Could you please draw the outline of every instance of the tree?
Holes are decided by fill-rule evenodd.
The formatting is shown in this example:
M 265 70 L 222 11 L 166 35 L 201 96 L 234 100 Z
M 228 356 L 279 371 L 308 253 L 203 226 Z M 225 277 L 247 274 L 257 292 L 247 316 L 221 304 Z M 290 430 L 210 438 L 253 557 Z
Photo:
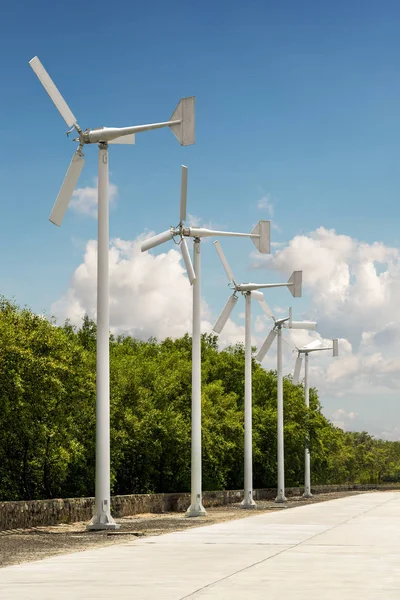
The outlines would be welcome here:
M 62 326 L 1 297 L 0 304 L 0 500 L 10 500 L 93 495 L 95 474 L 96 324 L 86 315 L 78 328 L 67 322 Z M 190 487 L 191 421 L 191 338 L 187 334 L 179 339 L 140 341 L 127 336 L 110 336 L 111 482 L 113 493 L 189 491 Z M 377 483 L 383 481 L 400 481 L 400 443 L 377 440 L 367 433 L 346 433 L 336 427 L 323 415 L 317 391 L 310 389 L 310 409 L 305 408 L 303 387 L 284 377 L 284 414 L 286 482 L 288 486 L 302 485 L 304 480 L 304 443 L 309 438 L 314 483 Z M 244 400 L 244 348 L 240 343 L 219 351 L 215 335 L 203 335 L 201 340 L 202 362 L 202 455 L 204 489 L 243 488 Z M 275 487 L 277 478 L 277 381 L 275 372 L 265 370 L 253 360 L 253 470 L 255 487 Z

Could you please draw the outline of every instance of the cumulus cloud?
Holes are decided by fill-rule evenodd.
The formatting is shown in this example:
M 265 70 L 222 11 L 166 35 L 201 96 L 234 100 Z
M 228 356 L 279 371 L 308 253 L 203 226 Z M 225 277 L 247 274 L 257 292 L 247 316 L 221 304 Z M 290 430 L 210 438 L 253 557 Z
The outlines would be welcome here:
M 393 428 L 385 430 L 379 433 L 378 437 L 384 440 L 389 441 L 400 441 L 400 427 L 393 427 Z
M 303 270 L 303 284 L 311 299 L 313 311 L 318 313 L 324 320 L 324 325 L 331 324 L 339 325 L 348 332 L 362 334 L 367 324 L 370 329 L 385 326 L 394 315 L 400 299 L 400 288 L 398 284 L 400 273 L 400 256 L 398 248 L 390 248 L 379 242 L 366 244 L 348 236 L 338 234 L 334 231 L 321 227 L 307 235 L 297 235 L 283 248 L 276 251 L 274 255 L 255 255 L 254 266 L 262 268 L 273 268 L 288 274 L 295 269 Z
M 400 301 L 400 249 L 387 246 L 380 242 L 368 244 L 321 227 L 307 235 L 298 235 L 273 255 L 254 255 L 254 268 L 272 268 L 288 274 L 295 269 L 303 270 L 303 287 L 311 303 L 307 317 L 317 320 L 320 332 L 333 337 L 342 336 L 341 349 L 342 356 L 331 362 L 325 371 L 324 384 L 341 382 L 350 392 L 369 393 L 377 387 L 389 391 L 400 388 L 400 361 L 395 354 L 395 347 L 400 339 L 400 324 L 398 318 L 398 308 Z
M 115 334 L 125 333 L 143 340 L 153 336 L 162 339 L 169 337 L 175 338 L 191 332 L 192 306 L 192 290 L 187 277 L 180 252 L 172 248 L 161 254 L 141 253 L 140 246 L 145 237 L 141 236 L 133 241 L 118 239 L 112 240 L 109 254 L 110 276 L 110 327 Z M 52 305 L 52 313 L 60 323 L 67 318 L 74 324 L 79 325 L 85 313 L 95 319 L 96 312 L 97 241 L 91 240 L 87 243 L 82 263 L 74 272 L 69 288 L 64 296 Z M 244 328 L 229 319 L 220 338 L 222 346 L 244 340 Z M 212 332 L 212 314 L 207 304 L 203 300 L 202 307 L 202 332 Z
M 266 329 L 266 325 L 265 320 L 262 316 L 258 315 L 257 315 L 254 322 L 254 329 L 255 333 L 260 333 L 265 331 Z
M 333 412 L 332 417 L 335 419 L 353 420 L 357 417 L 357 413 L 353 412 L 347 412 L 345 409 L 341 408 Z
M 97 218 L 98 192 L 97 178 L 95 178 L 93 186 L 88 186 L 74 190 L 70 205 L 72 209 L 79 213 L 93 218 Z M 111 206 L 114 203 L 117 197 L 118 190 L 116 185 L 110 182 L 109 185 L 109 201 Z
M 202 228 L 214 230 L 225 229 L 221 227 L 216 223 L 210 220 L 206 221 L 201 217 L 188 212 L 186 221 L 185 226 L 193 228 Z M 207 244 L 212 241 L 212 237 L 203 237 L 202 240 L 202 244 Z
M 340 408 L 333 412 L 332 417 L 332 421 L 335 426 L 339 427 L 344 430 L 348 430 L 350 422 L 355 420 L 358 415 L 354 411 L 347 412 L 344 408 Z
M 269 193 L 260 198 L 257 203 L 257 208 L 263 211 L 269 219 L 273 219 L 275 211 L 273 202 Z M 271 221 L 271 227 L 277 231 L 282 231 L 278 225 L 275 221 Z M 274 246 L 274 243 L 270 244 Z
M 305 235 L 299 235 L 277 249 L 273 255 L 253 255 L 253 267 L 261 269 L 275 269 L 287 276 L 294 270 L 303 270 L 303 290 L 302 311 L 296 311 L 296 317 L 318 321 L 318 332 L 296 330 L 284 332 L 284 365 L 286 374 L 294 370 L 295 346 L 302 346 L 317 338 L 330 345 L 332 337 L 339 337 L 339 357 L 333 358 L 330 352 L 311 354 L 309 364 L 311 385 L 317 387 L 324 404 L 324 398 L 329 398 L 328 416 L 336 413 L 334 420 L 354 429 L 362 427 L 361 417 L 351 407 L 355 398 L 365 398 L 367 410 L 378 410 L 377 398 L 398 395 L 400 387 L 400 358 L 398 351 L 400 340 L 398 309 L 400 302 L 400 251 L 379 242 L 369 244 L 321 227 Z M 162 254 L 140 253 L 142 236 L 133 241 L 114 239 L 110 248 L 110 323 L 114 333 L 127 333 L 145 340 L 152 335 L 162 340 L 166 336 L 177 337 L 191 331 L 192 292 L 180 254 L 173 246 Z M 75 271 L 66 294 L 52 306 L 53 313 L 60 320 L 67 318 L 78 325 L 85 312 L 94 317 L 96 313 L 96 265 L 97 245 L 95 241 L 88 241 L 82 262 Z M 220 336 L 220 346 L 244 341 L 243 310 L 242 306 L 232 314 Z M 273 323 L 254 309 L 252 344 L 260 347 Z M 202 308 L 202 332 L 211 332 L 217 315 L 203 299 Z M 383 421 L 375 433 L 390 440 L 399 434 Z M 276 369 L 276 343 L 262 362 L 266 368 Z M 274 308 L 274 315 L 284 316 L 287 309 L 278 306 Z M 348 417 L 339 412 L 345 410 Z
M 190 213 L 188 213 L 187 218 L 187 226 L 190 227 L 200 227 L 202 222 L 202 219 L 199 217 Z
M 261 210 L 265 211 L 268 216 L 268 217 L 272 218 L 274 215 L 274 207 L 273 203 L 269 194 L 268 194 L 264 196 L 257 202 L 257 207 Z
M 111 244 L 109 256 L 110 274 L 110 323 L 114 333 L 126 333 L 144 339 L 153 336 L 163 338 L 168 336 L 177 337 L 189 330 L 191 315 L 191 289 L 182 264 L 180 253 L 173 248 L 156 256 L 149 253 L 141 253 L 140 247 L 143 237 L 133 241 L 114 239 Z M 87 243 L 83 261 L 74 272 L 70 287 L 64 297 L 53 305 L 52 310 L 58 319 L 69 318 L 73 324 L 79 324 L 85 312 L 94 318 L 96 313 L 97 242 L 92 240 Z

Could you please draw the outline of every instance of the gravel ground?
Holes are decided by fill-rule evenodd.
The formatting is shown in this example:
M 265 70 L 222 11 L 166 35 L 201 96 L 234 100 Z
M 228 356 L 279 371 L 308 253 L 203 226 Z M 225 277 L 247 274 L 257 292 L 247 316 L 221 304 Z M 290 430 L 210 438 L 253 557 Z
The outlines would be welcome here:
M 308 500 L 298 497 L 292 497 L 284 504 L 278 505 L 271 501 L 258 501 L 255 510 L 244 510 L 237 504 L 226 506 L 207 508 L 207 517 L 189 518 L 181 513 L 144 514 L 121 518 L 116 520 L 121 526 L 119 530 L 114 532 L 89 532 L 85 530 L 86 523 L 81 522 L 75 523 L 24 529 L 0 531 L 0 567 L 38 560 L 54 555 L 86 550 L 131 541 L 140 536 L 156 535 L 235 519 L 244 518 L 261 512 L 285 510 L 298 506 L 335 499 L 367 492 L 339 492 L 333 493 L 319 494 Z

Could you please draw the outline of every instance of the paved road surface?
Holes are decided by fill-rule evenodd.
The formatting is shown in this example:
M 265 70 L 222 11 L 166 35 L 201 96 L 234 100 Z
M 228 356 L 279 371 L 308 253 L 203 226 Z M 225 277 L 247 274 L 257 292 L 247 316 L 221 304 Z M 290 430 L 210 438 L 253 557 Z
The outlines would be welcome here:
M 40 561 L 0 569 L 0 600 L 123 600 L 182 600 L 188 598 L 196 600 L 210 599 L 217 600 L 400 600 L 400 492 L 379 492 L 345 498 L 247 518 L 125 543 L 120 545 L 55 557 Z

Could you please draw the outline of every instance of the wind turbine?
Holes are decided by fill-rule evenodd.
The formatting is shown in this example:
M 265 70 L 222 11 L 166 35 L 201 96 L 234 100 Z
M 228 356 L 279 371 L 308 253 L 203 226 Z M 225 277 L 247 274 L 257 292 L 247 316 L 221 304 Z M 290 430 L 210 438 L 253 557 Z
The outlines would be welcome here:
M 303 356 L 305 357 L 305 374 L 304 387 L 305 403 L 308 410 L 309 407 L 309 379 L 308 358 L 309 352 L 315 352 L 331 350 L 333 351 L 333 357 L 338 356 L 338 339 L 332 339 L 332 346 L 326 347 L 322 346 L 322 342 L 318 339 L 313 341 L 305 346 L 301 347 L 296 347 L 298 354 L 296 361 L 292 382 L 296 386 L 299 382 L 299 378 L 302 366 Z M 312 497 L 311 489 L 310 470 L 310 461 L 309 440 L 307 436 L 305 447 L 305 479 L 304 492 L 303 496 L 307 499 Z
M 237 284 L 229 264 L 222 250 L 220 242 L 216 240 L 214 244 L 218 254 L 229 280 L 229 285 L 233 291 L 212 330 L 219 334 L 223 329 L 238 300 L 238 293 L 242 293 L 245 299 L 245 387 L 244 410 L 244 498 L 241 504 L 243 508 L 252 508 L 256 506 L 253 496 L 252 451 L 252 361 L 251 338 L 251 301 L 254 297 L 268 316 L 272 316 L 271 311 L 265 301 L 263 293 L 257 290 L 268 288 L 287 287 L 294 297 L 301 297 L 302 285 L 302 271 L 293 272 L 287 283 L 247 283 Z
M 169 121 L 159 123 L 119 128 L 109 127 L 82 130 L 72 112 L 40 61 L 38 57 L 34 57 L 29 63 L 69 128 L 68 135 L 75 130 L 78 136 L 72 140 L 79 144 L 74 154 L 50 216 L 50 222 L 60 226 L 85 162 L 83 150 L 85 145 L 97 143 L 99 148 L 98 159 L 98 245 L 97 268 L 97 341 L 96 390 L 96 488 L 95 513 L 87 528 L 95 530 L 102 529 L 115 529 L 119 527 L 110 514 L 110 449 L 109 400 L 109 224 L 109 187 L 108 144 L 134 144 L 136 133 L 160 128 L 168 126 L 182 145 L 194 144 L 194 97 L 182 98 L 178 104 Z
M 274 321 L 274 326 L 256 356 L 256 359 L 261 363 L 265 356 L 277 336 L 277 422 L 277 444 L 278 466 L 278 493 L 275 502 L 280 503 L 286 501 L 285 492 L 284 469 L 284 431 L 283 408 L 283 383 L 282 360 L 282 328 L 312 330 L 316 329 L 317 323 L 312 321 L 292 321 L 292 309 L 289 307 L 289 316 L 278 319 L 271 315 Z
M 192 342 L 192 417 L 191 450 L 191 503 L 186 514 L 191 517 L 207 515 L 202 503 L 201 439 L 201 351 L 200 318 L 201 301 L 200 290 L 200 242 L 203 237 L 218 236 L 250 237 L 260 253 L 270 253 L 270 221 L 259 221 L 251 233 L 243 233 L 219 231 L 195 227 L 188 227 L 184 225 L 186 218 L 187 188 L 187 168 L 182 166 L 181 198 L 179 222 L 177 226 L 147 240 L 142 244 L 141 251 L 146 251 L 172 239 L 177 240 L 180 245 L 190 281 L 193 286 Z M 194 269 L 185 243 L 188 237 L 194 238 Z

